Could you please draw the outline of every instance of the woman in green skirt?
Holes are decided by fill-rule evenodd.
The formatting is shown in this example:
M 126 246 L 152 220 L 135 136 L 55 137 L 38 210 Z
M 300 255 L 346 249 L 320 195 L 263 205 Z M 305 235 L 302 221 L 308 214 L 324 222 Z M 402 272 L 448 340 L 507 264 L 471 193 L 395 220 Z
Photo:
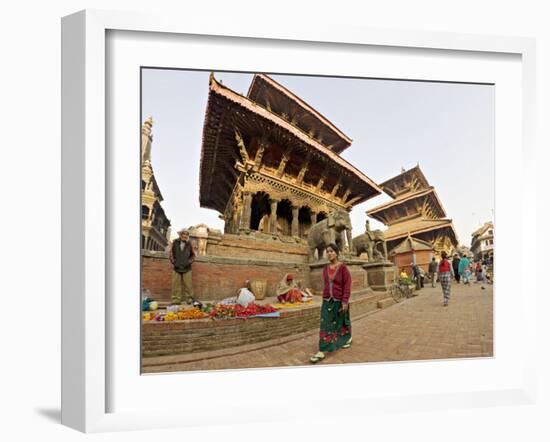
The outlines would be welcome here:
M 310 358 L 310 362 L 315 363 L 325 358 L 325 353 L 334 351 L 340 348 L 349 348 L 352 342 L 351 331 L 351 325 L 349 309 L 349 301 L 351 290 L 351 275 L 347 266 L 338 260 L 339 249 L 336 244 L 331 243 L 327 248 L 326 251 L 329 262 L 323 270 L 323 278 L 324 282 L 323 299 L 321 309 L 319 351 Z

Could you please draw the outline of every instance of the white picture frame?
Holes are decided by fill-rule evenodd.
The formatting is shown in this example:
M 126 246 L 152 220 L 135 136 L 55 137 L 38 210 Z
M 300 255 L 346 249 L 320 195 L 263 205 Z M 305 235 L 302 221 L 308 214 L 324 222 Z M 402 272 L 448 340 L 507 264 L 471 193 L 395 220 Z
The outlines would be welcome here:
M 184 23 L 172 17 L 107 11 L 87 10 L 63 18 L 62 25 L 62 360 L 62 424 L 87 432 L 196 425 L 208 425 L 207 409 L 223 423 L 223 407 L 230 406 L 231 402 L 198 406 L 192 412 L 156 404 L 149 409 L 113 410 L 109 397 L 114 388 L 111 373 L 114 358 L 108 338 L 113 321 L 111 301 L 108 296 L 110 255 L 109 244 L 113 241 L 111 225 L 113 211 L 110 179 L 114 165 L 109 163 L 107 121 L 111 116 L 106 104 L 110 78 L 106 78 L 108 33 L 159 33 L 170 37 L 201 36 L 228 37 L 260 41 L 267 39 L 275 45 L 303 42 L 334 45 L 338 48 L 370 46 L 382 51 L 400 47 L 403 51 L 428 50 L 436 57 L 448 53 L 469 53 L 480 59 L 493 53 L 520 58 L 521 72 L 520 90 L 510 91 L 520 98 L 521 111 L 512 116 L 519 143 L 511 158 L 522 161 L 524 173 L 532 167 L 535 151 L 534 137 L 535 105 L 535 41 L 527 38 L 365 29 L 334 26 L 327 28 L 251 22 L 237 26 L 207 17 L 196 17 Z M 436 386 L 424 393 L 391 391 L 367 394 L 360 388 L 346 400 L 354 405 L 354 415 L 405 410 L 534 403 L 536 390 L 535 364 L 535 329 L 536 303 L 536 280 L 524 277 L 519 284 L 521 295 L 519 320 L 523 344 L 513 376 L 500 384 L 451 392 Z M 524 235 L 529 221 L 531 229 L 536 218 L 536 193 L 525 184 L 516 189 L 522 205 L 520 235 Z M 287 401 L 308 403 L 302 416 L 314 418 L 326 402 L 313 395 L 300 399 L 298 387 Z M 243 372 L 198 373 L 192 378 L 195 384 L 205 379 L 214 379 L 218 385 L 228 382 L 241 382 Z M 251 422 L 261 421 L 277 413 L 277 419 L 293 418 L 295 414 L 281 412 L 275 399 L 272 414 L 266 405 L 260 412 L 252 412 L 245 418 Z M 521 241 L 520 258 L 523 274 L 527 274 L 527 256 L 535 256 L 533 242 Z M 255 382 L 277 375 L 282 379 L 295 369 L 255 371 Z M 322 367 L 324 373 L 347 371 L 346 376 L 357 377 L 362 365 L 337 368 Z M 406 363 L 409 372 L 440 369 Z M 260 404 L 245 396 L 233 400 L 241 404 Z M 445 370 L 463 370 L 464 366 L 448 361 Z M 303 383 L 303 392 L 313 391 L 315 384 Z M 457 74 L 457 81 L 473 81 L 464 74 Z M 384 370 L 395 371 L 399 364 L 389 364 Z M 151 384 L 163 376 L 156 376 L 143 381 Z M 497 149 L 506 142 L 497 136 Z M 506 167 L 504 160 L 497 167 L 497 173 Z M 497 186 L 497 224 L 500 219 Z M 495 294 L 507 287 L 495 285 Z M 499 305 L 497 301 L 495 316 L 498 325 Z M 494 361 L 500 358 L 497 345 Z M 502 236 L 507 231 L 503 220 Z M 488 377 L 494 368 L 487 366 Z

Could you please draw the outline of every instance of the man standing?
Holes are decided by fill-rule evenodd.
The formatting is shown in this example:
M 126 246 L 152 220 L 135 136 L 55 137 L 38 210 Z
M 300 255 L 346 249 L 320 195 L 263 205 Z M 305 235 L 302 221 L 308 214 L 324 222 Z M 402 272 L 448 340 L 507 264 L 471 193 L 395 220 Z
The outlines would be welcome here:
M 436 261 L 435 257 L 433 257 L 428 269 L 431 280 L 431 284 L 433 288 L 434 287 L 436 286 L 437 272 L 438 263 Z
M 413 262 L 411 262 L 412 272 L 413 270 L 413 276 L 415 280 L 416 284 L 416 289 L 419 290 L 424 287 L 423 286 L 423 277 L 421 268 L 416 264 Z
M 459 265 L 459 270 L 458 268 L 459 273 L 463 280 L 464 284 L 470 284 L 470 262 L 465 253 L 461 259 L 460 258 Z
M 173 241 L 169 256 L 173 268 L 171 301 L 172 305 L 181 305 L 183 296 L 185 296 L 188 304 L 193 303 L 192 275 L 191 268 L 195 257 L 195 253 L 192 245 L 189 239 L 189 231 L 185 229 L 178 231 L 179 238 Z
M 452 267 L 455 279 L 458 284 L 460 281 L 459 265 L 460 259 L 458 256 L 458 254 L 454 254 L 452 262 Z

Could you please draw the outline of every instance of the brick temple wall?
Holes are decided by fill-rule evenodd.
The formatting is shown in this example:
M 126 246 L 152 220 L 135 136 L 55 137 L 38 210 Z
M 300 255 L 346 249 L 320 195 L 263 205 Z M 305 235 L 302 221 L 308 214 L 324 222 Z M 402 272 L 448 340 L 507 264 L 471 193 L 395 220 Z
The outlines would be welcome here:
M 275 295 L 276 286 L 285 273 L 293 273 L 297 279 L 302 280 L 305 286 L 310 286 L 309 269 L 307 262 L 308 252 L 306 247 L 300 244 L 288 244 L 275 241 L 265 241 L 233 235 L 223 235 L 221 241 L 207 244 L 207 256 L 197 256 L 192 268 L 193 274 L 193 286 L 195 297 L 204 300 L 219 300 L 230 296 L 234 296 L 245 280 L 265 280 L 267 284 L 267 296 Z M 163 302 L 170 302 L 172 269 L 166 254 L 161 252 L 142 252 L 142 287 L 150 290 L 154 299 Z
M 404 268 L 411 278 L 412 276 L 412 270 L 411 265 L 412 259 L 412 252 L 396 255 L 391 258 L 393 262 L 397 268 L 400 274 L 402 268 Z M 433 257 L 433 251 L 427 250 L 423 250 L 415 252 L 417 265 L 418 265 L 426 272 L 428 272 L 428 267 L 432 257 Z

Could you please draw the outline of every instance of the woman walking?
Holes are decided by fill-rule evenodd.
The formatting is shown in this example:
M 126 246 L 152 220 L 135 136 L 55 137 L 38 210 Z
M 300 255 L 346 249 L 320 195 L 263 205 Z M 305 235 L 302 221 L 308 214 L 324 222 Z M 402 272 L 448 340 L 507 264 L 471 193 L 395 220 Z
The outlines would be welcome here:
M 310 358 L 310 362 L 315 363 L 325 358 L 325 352 L 331 352 L 341 348 L 349 348 L 352 342 L 351 331 L 351 324 L 349 310 L 349 301 L 351 290 L 351 274 L 345 264 L 339 262 L 338 257 L 339 249 L 336 244 L 332 243 L 327 247 L 326 252 L 329 262 L 323 270 L 323 276 L 324 284 L 320 326 L 319 351 Z
M 445 251 L 441 251 L 441 260 L 439 264 L 438 271 L 438 278 L 441 283 L 443 294 L 443 306 L 447 308 L 451 294 L 452 267 L 447 258 L 447 255 Z

